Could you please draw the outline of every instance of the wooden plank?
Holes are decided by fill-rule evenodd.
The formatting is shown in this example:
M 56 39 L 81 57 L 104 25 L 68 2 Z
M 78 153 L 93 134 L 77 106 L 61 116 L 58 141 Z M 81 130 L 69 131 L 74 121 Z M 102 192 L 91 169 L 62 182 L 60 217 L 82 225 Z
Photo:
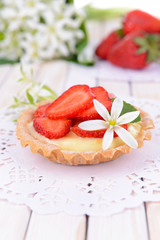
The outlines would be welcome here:
M 69 70 L 67 76 L 66 82 L 64 86 L 64 90 L 67 89 L 72 86 L 78 84 L 86 84 L 92 87 L 96 86 L 96 79 L 91 75 L 93 74 L 87 72 L 91 70 L 90 67 L 86 67 L 82 66 L 72 63 L 70 63 L 69 68 Z
M 1 65 L 0 68 L 0 86 L 6 81 L 7 75 L 11 68 L 9 65 Z
M 133 88 L 132 86 L 133 95 L 140 98 L 151 98 L 160 100 L 160 83 L 154 82 L 147 83 L 147 82 L 145 83 L 134 83 L 132 84 Z
M 121 18 L 116 18 L 118 19 L 112 19 L 105 21 L 93 21 L 95 20 L 89 21 L 87 23 L 87 31 L 92 44 L 94 45 L 98 45 L 102 39 L 103 39 L 112 31 L 120 28 L 121 26 Z
M 58 95 L 62 93 L 63 89 L 64 84 L 65 85 L 67 73 L 68 71 L 69 63 L 64 61 L 52 61 L 54 62 L 45 63 L 41 64 L 41 65 L 38 72 L 36 76 L 37 81 L 46 83 L 48 85 L 55 91 Z
M 26 235 L 26 239 L 24 240 L 54 240 L 52 239 L 59 240 L 85 240 L 85 236 L 86 226 L 85 228 L 86 223 L 85 216 L 71 216 L 67 214 L 63 213 L 52 215 L 40 215 L 36 213 L 33 213 L 29 226 L 28 231 Z
M 143 205 L 140 206 L 140 207 L 132 209 L 128 209 L 118 214 L 113 215 L 108 217 L 90 217 L 89 220 L 88 235 L 87 240 L 108 240 L 106 239 L 113 240 L 146 240 L 148 239 L 147 232 L 146 219 L 145 214 L 145 210 Z
M 149 231 L 150 240 L 159 240 L 160 238 L 160 202 L 150 202 L 146 204 L 147 216 L 148 221 Z
M 104 87 L 108 92 L 113 93 L 117 96 L 123 98 L 126 96 L 130 96 L 130 87 L 128 83 L 122 82 L 122 83 L 114 81 L 107 81 L 99 79 L 98 85 L 99 83 L 99 85 Z
M 24 238 L 25 234 L 28 224 L 30 217 L 30 215 L 31 211 L 26 206 L 18 205 L 13 204 L 6 201 L 0 201 L 0 239 L 3 240 L 21 240 Z

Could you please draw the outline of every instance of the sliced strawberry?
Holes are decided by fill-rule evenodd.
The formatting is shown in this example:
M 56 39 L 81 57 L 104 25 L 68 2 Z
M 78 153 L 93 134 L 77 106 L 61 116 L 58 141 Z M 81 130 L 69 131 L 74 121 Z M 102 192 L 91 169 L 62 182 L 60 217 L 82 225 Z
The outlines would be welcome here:
M 104 135 L 107 129 L 105 129 L 93 131 L 84 130 L 80 128 L 77 126 L 73 126 L 72 128 L 71 126 L 71 131 L 73 132 L 77 135 L 81 137 L 96 138 L 102 138 Z
M 51 103 L 43 105 L 42 105 L 38 107 L 34 114 L 34 118 L 41 117 L 46 117 L 46 113 L 45 112 L 48 107 L 50 104 Z
M 96 130 L 95 132 L 95 130 L 93 131 L 84 130 L 80 128 L 76 125 L 76 126 L 71 127 L 71 131 L 75 133 L 78 136 L 82 137 L 95 138 L 103 138 L 104 135 L 107 129 Z M 127 130 L 128 128 L 127 124 L 123 124 L 123 125 L 120 126 L 124 128 Z M 119 136 L 114 132 L 114 138 Z
M 51 120 L 45 117 L 42 118 L 40 117 L 33 119 L 33 125 L 36 131 L 42 135 L 50 139 L 55 139 L 60 138 L 66 135 L 70 130 L 71 124 L 72 126 L 72 121 L 69 119 L 63 119 L 55 120 Z
M 84 85 L 76 85 L 70 88 L 66 91 L 51 104 L 46 110 L 46 116 L 51 119 L 60 119 L 69 117 L 73 117 L 80 112 L 88 108 L 92 105 L 92 101 L 94 97 L 94 96 L 89 87 L 90 86 Z
M 95 96 L 97 100 L 103 104 L 107 109 L 109 112 L 110 110 L 112 105 L 112 101 L 109 98 L 108 93 L 103 87 L 99 86 L 97 87 L 95 87 L 91 88 L 91 90 Z M 92 106 L 88 109 L 81 112 L 78 113 L 80 114 L 77 114 L 76 118 L 81 121 L 95 119 L 101 119 L 101 117 L 97 112 L 94 107 L 93 103 L 92 102 Z

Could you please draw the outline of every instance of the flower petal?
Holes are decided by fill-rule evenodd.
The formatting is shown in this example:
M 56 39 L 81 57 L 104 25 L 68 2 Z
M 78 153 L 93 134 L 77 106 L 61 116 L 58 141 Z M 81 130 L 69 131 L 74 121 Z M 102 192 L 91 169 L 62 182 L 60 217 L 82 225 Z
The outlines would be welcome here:
M 106 107 L 98 101 L 95 99 L 93 99 L 94 106 L 99 115 L 103 117 L 103 119 L 108 121 L 112 118 L 111 117 Z
M 108 149 L 111 144 L 113 140 L 113 130 L 112 129 L 108 129 L 104 135 L 103 140 L 103 150 L 104 150 Z
M 81 123 L 78 125 L 81 129 L 86 130 L 92 130 L 90 131 L 94 130 L 107 129 L 107 125 L 106 125 L 105 121 L 101 120 L 88 120 L 90 121 L 85 121 Z
M 132 111 L 134 112 L 129 112 L 121 116 L 117 119 L 117 124 L 123 124 L 132 122 L 134 120 L 139 116 L 140 112 L 141 111 Z
M 119 116 L 122 110 L 123 106 L 123 100 L 119 98 L 116 98 L 113 102 L 111 110 L 111 118 L 116 120 Z
M 132 148 L 137 148 L 138 146 L 138 144 L 136 140 L 128 131 L 123 128 L 119 126 L 116 126 L 114 129 L 117 134 L 123 141 L 124 142 L 129 146 Z

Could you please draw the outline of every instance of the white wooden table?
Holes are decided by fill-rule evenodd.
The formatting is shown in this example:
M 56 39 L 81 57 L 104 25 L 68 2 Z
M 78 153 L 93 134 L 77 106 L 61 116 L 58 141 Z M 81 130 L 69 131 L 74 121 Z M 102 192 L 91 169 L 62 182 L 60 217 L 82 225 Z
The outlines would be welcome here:
M 16 205 L 3 200 L 0 200 L 0 240 L 53 240 L 126 240 L 160 240 L 160 202 L 150 202 L 141 204 L 139 207 L 132 209 L 127 209 L 120 213 L 109 217 L 89 217 L 84 215 L 80 216 L 73 216 L 63 213 L 52 215 L 40 215 L 31 211 L 27 206 Z M 138 83 L 107 81 L 98 78 L 95 79 L 87 74 L 82 76 L 78 66 L 62 61 L 58 61 L 45 64 L 35 65 L 33 66 L 36 74 L 36 79 L 39 81 L 44 81 L 54 89 L 59 95 L 67 88 L 74 84 L 87 84 L 91 86 L 100 85 L 106 88 L 109 92 L 113 92 L 120 97 L 129 96 L 136 96 L 138 99 L 143 97 L 160 100 L 160 83 L 155 83 L 151 78 L 151 81 L 146 83 Z M 19 76 L 19 66 L 0 66 L 0 107 L 7 105 L 11 100 L 13 95 L 17 92 L 21 90 L 16 81 Z M 105 35 L 103 28 L 107 28 L 106 24 L 102 24 L 100 27 L 94 22 L 94 32 L 90 32 L 93 37 L 102 36 L 102 31 Z

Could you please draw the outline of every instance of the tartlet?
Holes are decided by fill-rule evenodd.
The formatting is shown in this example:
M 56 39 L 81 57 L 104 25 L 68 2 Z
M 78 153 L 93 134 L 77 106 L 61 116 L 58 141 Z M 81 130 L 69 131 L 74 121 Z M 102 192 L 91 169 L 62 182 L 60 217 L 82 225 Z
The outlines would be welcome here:
M 124 154 L 128 153 L 133 149 L 126 144 L 124 142 L 115 147 L 111 147 L 105 150 L 101 149 L 95 151 L 93 150 L 78 151 L 71 148 L 68 150 L 63 148 L 59 145 L 53 141 L 40 134 L 34 130 L 31 126 L 34 118 L 35 110 L 30 108 L 26 110 L 22 113 L 18 119 L 17 123 L 16 134 L 21 143 L 22 147 L 30 146 L 31 151 L 34 153 L 39 153 L 50 161 L 70 165 L 85 165 L 96 164 L 113 160 Z M 152 120 L 149 116 L 149 114 L 139 109 L 141 117 L 141 121 L 137 124 L 139 124 L 139 129 L 136 135 L 136 139 L 138 144 L 138 148 L 142 148 L 144 140 L 151 140 L 151 132 L 149 129 L 155 128 Z M 85 141 L 85 138 L 79 137 L 81 141 Z M 44 104 L 44 102 L 38 105 Z

